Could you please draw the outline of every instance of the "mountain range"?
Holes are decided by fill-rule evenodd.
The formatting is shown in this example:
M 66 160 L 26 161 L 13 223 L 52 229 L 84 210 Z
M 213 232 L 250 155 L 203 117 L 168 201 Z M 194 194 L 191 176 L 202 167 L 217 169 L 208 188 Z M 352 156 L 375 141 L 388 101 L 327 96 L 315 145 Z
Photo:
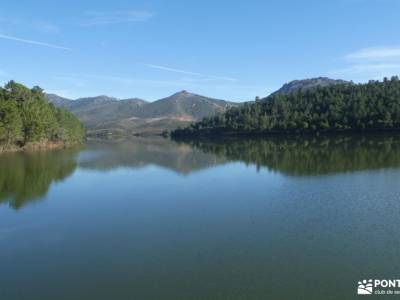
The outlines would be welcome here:
M 242 105 L 243 103 L 234 102 L 206 97 L 184 91 L 182 91 L 165 98 L 152 102 L 137 98 L 119 99 L 102 95 L 102 96 L 75 99 L 75 100 L 64 98 L 54 94 L 46 94 L 47 99 L 56 106 L 65 108 L 73 113 L 82 121 L 86 128 L 88 135 L 151 135 L 160 134 L 165 131 L 173 130 L 179 127 L 184 127 L 193 122 L 201 120 L 202 118 L 224 112 L 230 108 Z M 326 86 L 330 85 L 348 83 L 342 80 L 335 80 L 324 77 L 302 80 L 296 80 L 286 84 L 274 93 L 279 93 L 286 94 L 301 89 L 310 89 L 319 86 Z
M 238 103 L 206 97 L 190 93 L 186 91 L 182 91 L 168 97 L 152 102 L 148 102 L 144 100 L 136 98 L 126 99 L 121 99 L 105 96 L 90 97 L 73 100 L 65 98 L 52 94 L 46 94 L 48 100 L 56 106 L 65 108 L 74 113 L 84 124 L 87 129 L 89 135 L 145 135 L 160 134 L 166 130 L 171 130 L 180 126 L 183 127 L 192 122 L 200 120 L 207 116 L 226 111 L 230 107 L 238 106 Z

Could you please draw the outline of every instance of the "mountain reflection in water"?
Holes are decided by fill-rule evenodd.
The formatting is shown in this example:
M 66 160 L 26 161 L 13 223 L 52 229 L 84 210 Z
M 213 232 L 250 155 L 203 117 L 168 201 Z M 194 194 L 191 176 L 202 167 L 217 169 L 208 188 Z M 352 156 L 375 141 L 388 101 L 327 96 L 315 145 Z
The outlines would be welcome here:
M 151 165 L 171 170 L 179 174 L 187 176 L 195 172 L 231 162 L 243 162 L 249 165 L 255 165 L 257 169 L 264 168 L 290 176 L 310 176 L 386 168 L 396 168 L 400 166 L 400 137 L 396 135 L 373 136 L 312 137 L 253 139 L 202 140 L 177 142 L 161 138 L 136 138 L 125 140 L 93 140 L 88 142 L 85 148 L 32 153 L 9 153 L 0 155 L 0 203 L 5 203 L 15 209 L 19 209 L 29 202 L 44 198 L 52 183 L 65 180 L 78 168 L 100 172 L 105 172 L 120 168 L 138 169 Z

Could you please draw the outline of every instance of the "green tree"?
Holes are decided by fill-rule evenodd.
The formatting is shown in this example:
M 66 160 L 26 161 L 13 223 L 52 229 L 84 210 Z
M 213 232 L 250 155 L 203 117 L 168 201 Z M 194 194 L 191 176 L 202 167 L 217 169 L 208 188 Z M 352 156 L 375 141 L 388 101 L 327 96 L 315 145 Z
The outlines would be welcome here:
M 41 88 L 36 86 L 31 89 L 13 81 L 11 81 L 2 88 L 0 88 L 0 143 L 3 147 L 8 147 L 14 144 L 24 145 L 37 142 L 46 143 L 50 141 L 55 142 L 62 142 L 65 144 L 72 144 L 82 142 L 85 132 L 81 122 L 72 114 L 65 110 L 59 109 L 48 103 Z
M 22 122 L 18 108 L 17 104 L 13 101 L 5 100 L 0 98 L 0 140 L 3 140 L 6 147 L 18 140 L 22 134 Z

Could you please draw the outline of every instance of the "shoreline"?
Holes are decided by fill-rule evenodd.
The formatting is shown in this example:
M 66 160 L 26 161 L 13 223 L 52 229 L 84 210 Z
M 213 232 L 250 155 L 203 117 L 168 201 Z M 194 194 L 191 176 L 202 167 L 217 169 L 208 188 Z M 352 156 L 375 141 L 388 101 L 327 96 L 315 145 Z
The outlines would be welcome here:
M 280 131 L 258 132 L 219 130 L 206 130 L 199 132 L 186 133 L 186 132 L 171 133 L 170 137 L 175 140 L 211 139 L 230 138 L 262 138 L 285 137 L 306 137 L 341 136 L 365 136 L 377 134 L 400 134 L 400 128 L 395 128 L 391 129 L 385 128 L 372 128 L 370 129 L 358 129 L 336 130 L 319 131 L 315 132 L 305 131 Z
M 9 146 L 5 147 L 5 145 L 0 145 L 0 154 L 6 153 L 25 152 L 47 151 L 54 150 L 69 148 L 83 144 L 84 143 L 74 143 L 70 144 L 63 142 L 49 142 L 41 141 L 43 142 L 39 142 L 29 143 L 23 146 L 22 147 L 14 144 Z

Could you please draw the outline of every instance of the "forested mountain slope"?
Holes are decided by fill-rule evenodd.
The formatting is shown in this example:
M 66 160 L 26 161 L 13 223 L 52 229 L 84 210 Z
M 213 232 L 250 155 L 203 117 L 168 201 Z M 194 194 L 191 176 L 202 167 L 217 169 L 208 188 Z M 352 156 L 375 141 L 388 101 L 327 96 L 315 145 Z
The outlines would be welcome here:
M 237 108 L 233 108 L 216 116 L 205 118 L 201 121 L 181 130 L 176 130 L 171 134 L 176 137 L 183 136 L 233 134 L 257 134 L 280 133 L 307 133 L 362 130 L 383 129 L 400 129 L 400 82 L 397 76 L 390 79 L 385 78 L 383 82 L 371 81 L 366 84 L 353 84 L 348 83 L 332 85 L 324 87 L 318 86 L 312 89 L 305 90 L 301 89 L 287 94 L 278 93 L 261 100 Z

